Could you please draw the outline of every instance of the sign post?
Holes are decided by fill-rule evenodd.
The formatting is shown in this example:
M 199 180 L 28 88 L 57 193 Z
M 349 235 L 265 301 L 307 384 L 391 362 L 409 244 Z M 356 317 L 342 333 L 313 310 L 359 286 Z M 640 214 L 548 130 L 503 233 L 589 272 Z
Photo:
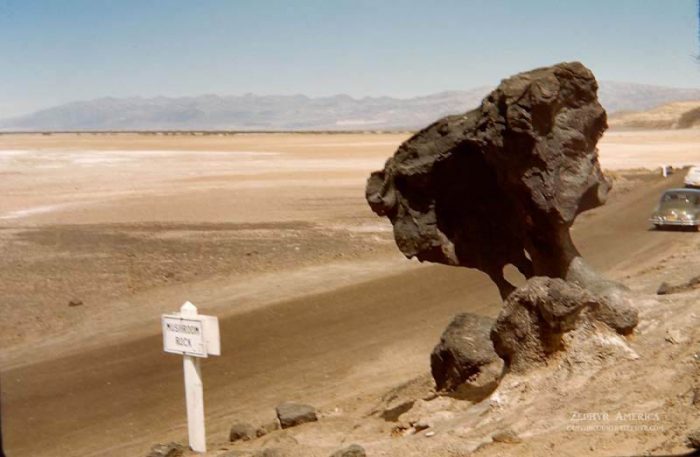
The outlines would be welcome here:
M 0 457 L 5 457 L 5 454 L 3 450 L 2 437 L 2 424 L 1 426 L 2 420 L 2 409 L 1 405 L 2 401 L 2 390 L 0 387 Z
M 180 313 L 162 315 L 161 320 L 163 332 L 164 352 L 183 354 L 183 365 L 187 411 L 189 444 L 192 451 L 206 453 L 206 442 L 203 395 L 203 386 L 200 363 L 200 358 L 205 358 L 209 355 L 220 355 L 220 344 L 218 319 L 213 316 L 199 315 L 195 306 L 187 301 L 180 309 Z

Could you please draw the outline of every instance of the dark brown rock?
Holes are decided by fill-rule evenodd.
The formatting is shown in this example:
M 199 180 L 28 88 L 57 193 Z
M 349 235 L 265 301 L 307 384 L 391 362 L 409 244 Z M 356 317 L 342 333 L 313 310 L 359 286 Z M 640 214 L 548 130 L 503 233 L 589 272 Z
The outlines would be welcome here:
M 536 277 L 528 280 L 527 284 L 510 294 L 491 331 L 491 338 L 496 352 L 513 372 L 522 372 L 532 366 L 545 362 L 548 356 L 562 348 L 562 334 L 574 329 L 580 313 L 584 308 L 595 309 L 598 304 L 592 295 L 577 285 L 555 278 Z
M 242 441 L 248 441 L 254 439 L 258 436 L 258 429 L 250 424 L 246 423 L 236 423 L 231 426 L 229 437 L 229 442 Z
M 281 427 L 283 429 L 296 426 L 308 422 L 314 422 L 318 420 L 315 408 L 309 405 L 292 403 L 287 402 L 279 405 L 276 409 L 277 416 Z
M 610 311 L 601 316 L 627 332 L 636 325 L 636 313 L 626 308 L 618 313 L 616 307 L 628 305 L 618 297 L 627 293 L 624 287 L 602 278 L 586 265 L 572 241 L 569 230 L 578 214 L 604 204 L 612 183 L 604 176 L 598 162 L 597 142 L 607 127 L 606 114 L 597 98 L 597 83 L 591 71 L 576 61 L 525 72 L 506 79 L 484 99 L 479 107 L 464 114 L 445 117 L 422 130 L 401 145 L 382 170 L 372 173 L 367 182 L 366 197 L 372 211 L 391 220 L 397 246 L 408 258 L 479 269 L 491 277 L 504 299 L 515 289 L 503 276 L 503 268 L 512 263 L 525 277 L 544 276 L 564 279 L 613 297 L 607 304 Z
M 435 347 L 431 355 L 431 371 L 438 391 L 453 391 L 469 380 L 476 378 L 484 367 L 495 362 L 500 362 L 500 358 L 493 348 L 490 338 L 490 332 L 494 321 L 489 318 L 469 313 L 462 313 L 455 316 L 443 333 L 439 342 Z

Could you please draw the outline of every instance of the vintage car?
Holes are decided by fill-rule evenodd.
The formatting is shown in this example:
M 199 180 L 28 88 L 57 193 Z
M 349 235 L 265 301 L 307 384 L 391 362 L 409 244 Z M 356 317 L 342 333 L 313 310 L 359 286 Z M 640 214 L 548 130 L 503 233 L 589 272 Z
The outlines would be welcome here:
M 695 189 L 683 188 L 681 189 L 672 189 L 664 192 L 656 209 L 650 218 L 650 222 L 658 229 L 672 226 L 691 227 L 697 230 L 700 225 L 700 189 Z
M 700 166 L 692 166 L 689 170 L 684 180 L 685 187 L 695 187 L 700 188 Z

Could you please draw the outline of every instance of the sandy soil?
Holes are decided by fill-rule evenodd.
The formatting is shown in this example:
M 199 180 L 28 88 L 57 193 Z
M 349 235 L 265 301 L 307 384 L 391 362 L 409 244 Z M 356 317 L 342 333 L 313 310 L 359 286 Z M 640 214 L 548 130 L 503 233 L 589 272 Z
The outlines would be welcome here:
M 348 417 L 320 444 L 319 453 L 339 444 L 344 427 L 388 389 L 427 373 L 427 355 L 452 314 L 465 309 L 494 316 L 500 303 L 495 290 L 479 273 L 437 266 L 422 266 L 402 258 L 393 245 L 389 226 L 372 215 L 364 203 L 363 188 L 368 171 L 378 169 L 406 135 L 224 135 L 220 136 L 72 135 L 0 135 L 0 243 L 4 252 L 0 267 L 4 331 L 0 336 L 0 360 L 6 447 L 11 455 L 142 455 L 153 443 L 185 437 L 180 358 L 162 353 L 157 317 L 188 299 L 221 318 L 224 355 L 204 362 L 209 438 L 214 446 L 222 447 L 231 421 L 242 418 L 253 421 L 271 420 L 275 403 L 290 399 L 312 402 L 327 412 L 348 410 Z M 574 231 L 577 242 L 593 264 L 617 277 L 635 277 L 675 247 L 685 246 L 694 234 L 649 232 L 646 219 L 661 189 L 680 183 L 680 174 L 664 181 L 657 174 L 617 172 L 618 186 L 609 205 L 582 216 Z M 613 132 L 601 142 L 601 162 L 609 169 L 655 167 L 662 163 L 683 164 L 700 161 L 696 148 L 700 131 Z M 392 424 L 375 424 L 376 455 L 387 455 L 384 430 Z M 81 300 L 81 306 L 69 306 L 70 300 Z

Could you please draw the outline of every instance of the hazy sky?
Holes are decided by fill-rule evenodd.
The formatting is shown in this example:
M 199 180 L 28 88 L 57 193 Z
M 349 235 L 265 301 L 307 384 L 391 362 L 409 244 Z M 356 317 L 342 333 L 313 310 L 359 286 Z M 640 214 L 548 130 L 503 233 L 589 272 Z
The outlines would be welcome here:
M 0 119 L 68 101 L 110 96 L 140 96 L 256 93 L 324 95 L 346 93 L 355 96 L 376 95 L 409 96 L 495 84 L 504 77 L 520 71 L 565 60 L 581 60 L 601 79 L 686 87 L 700 87 L 700 65 L 692 57 L 698 54 L 697 7 L 696 0 L 571 0 L 455 1 L 343 0 L 253 1 L 135 0 L 0 0 Z

